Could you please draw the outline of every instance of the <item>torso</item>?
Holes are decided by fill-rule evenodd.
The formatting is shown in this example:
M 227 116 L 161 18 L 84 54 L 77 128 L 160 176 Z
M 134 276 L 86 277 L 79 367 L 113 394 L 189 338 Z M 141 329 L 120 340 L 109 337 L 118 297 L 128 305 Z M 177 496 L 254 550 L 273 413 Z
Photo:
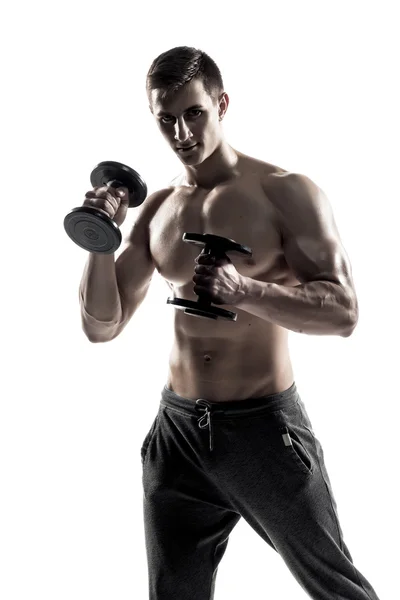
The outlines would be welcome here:
M 287 172 L 280 168 L 244 155 L 238 152 L 239 162 L 235 178 L 211 190 L 206 190 L 183 185 L 174 188 L 158 208 L 150 221 L 150 250 L 157 269 L 169 287 L 169 296 L 197 301 L 198 296 L 193 292 L 195 260 L 201 251 L 201 247 L 182 242 L 184 232 L 208 233 L 229 238 L 252 249 L 252 258 L 235 253 L 229 256 L 239 273 L 258 280 L 292 286 L 299 284 L 284 259 L 281 238 L 274 206 L 270 200 L 265 182 L 268 174 L 283 175 Z M 182 310 L 174 309 L 174 340 L 169 359 L 169 371 L 167 387 L 178 395 L 194 400 L 202 398 L 215 402 L 220 402 L 261 397 L 286 390 L 292 385 L 294 378 L 288 347 L 288 330 L 251 315 L 235 306 L 224 305 L 219 307 L 237 313 L 237 322 L 188 316 Z

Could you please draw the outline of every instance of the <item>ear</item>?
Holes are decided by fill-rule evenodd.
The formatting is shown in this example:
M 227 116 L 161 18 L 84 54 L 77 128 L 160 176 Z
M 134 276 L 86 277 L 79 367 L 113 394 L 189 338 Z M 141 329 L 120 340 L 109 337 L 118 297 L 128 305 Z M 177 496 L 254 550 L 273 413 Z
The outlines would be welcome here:
M 230 100 L 228 95 L 225 91 L 221 96 L 219 100 L 219 120 L 221 121 L 225 115 L 229 105 Z

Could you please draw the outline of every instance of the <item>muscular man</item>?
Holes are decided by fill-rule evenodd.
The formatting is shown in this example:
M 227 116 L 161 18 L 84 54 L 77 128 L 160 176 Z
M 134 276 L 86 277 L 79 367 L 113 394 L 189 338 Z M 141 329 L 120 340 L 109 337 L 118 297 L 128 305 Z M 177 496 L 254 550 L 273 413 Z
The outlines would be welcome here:
M 175 336 L 170 356 L 168 381 L 163 389 L 158 413 L 142 447 L 145 527 L 150 600 L 213 600 L 217 568 L 227 546 L 230 532 L 242 516 L 282 558 L 300 585 L 314 600 L 378 600 L 370 584 L 355 567 L 341 531 L 335 500 L 324 461 L 323 451 L 295 385 L 288 347 L 288 330 L 306 334 L 350 336 L 358 321 L 358 306 L 349 261 L 339 235 L 329 201 L 323 191 L 307 177 L 240 153 L 227 143 L 222 126 L 229 104 L 218 66 L 204 52 L 181 46 L 159 56 L 153 63 L 146 79 L 150 109 L 164 138 L 184 167 L 184 176 L 174 184 L 151 195 L 140 208 L 126 247 L 115 262 L 113 256 L 90 255 L 81 284 L 82 321 L 86 336 L 93 342 L 108 342 L 119 335 L 143 301 L 156 268 L 176 297 L 196 300 L 200 294 L 238 315 L 237 322 L 196 318 L 172 308 Z M 194 246 L 181 241 L 184 232 L 208 233 L 230 238 L 253 249 L 252 258 L 237 255 L 216 260 L 198 252 Z M 103 207 L 120 224 L 126 215 L 126 201 L 113 189 L 99 188 L 87 193 L 87 202 Z

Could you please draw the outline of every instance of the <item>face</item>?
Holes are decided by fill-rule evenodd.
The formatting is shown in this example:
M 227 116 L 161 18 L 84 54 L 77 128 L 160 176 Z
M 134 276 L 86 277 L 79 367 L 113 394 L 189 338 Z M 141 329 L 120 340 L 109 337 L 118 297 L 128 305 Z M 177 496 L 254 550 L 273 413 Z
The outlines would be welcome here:
M 161 92 L 153 89 L 151 98 L 152 104 L 151 109 L 160 130 L 166 140 L 183 163 L 188 166 L 199 164 L 214 152 L 222 142 L 222 136 L 221 121 L 228 107 L 229 99 L 226 93 L 223 94 L 216 105 L 205 91 L 202 82 L 198 80 L 193 80 L 186 85 L 169 100 L 160 100 Z

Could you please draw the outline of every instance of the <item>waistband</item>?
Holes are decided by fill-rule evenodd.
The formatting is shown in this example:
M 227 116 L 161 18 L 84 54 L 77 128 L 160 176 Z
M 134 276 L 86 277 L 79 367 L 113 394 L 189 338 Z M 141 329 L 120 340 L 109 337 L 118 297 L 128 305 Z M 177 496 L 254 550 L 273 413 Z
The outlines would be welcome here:
M 288 406 L 295 404 L 299 398 L 295 381 L 288 389 L 282 392 L 261 397 L 242 400 L 235 400 L 223 402 L 212 402 L 203 398 L 199 398 L 195 400 L 189 399 L 178 395 L 166 386 L 164 386 L 160 403 L 163 406 L 178 410 L 183 413 L 189 416 L 198 416 L 200 412 L 206 413 L 198 418 L 198 424 L 200 428 L 210 427 L 210 450 L 213 449 L 212 419 L 219 420 L 251 415 L 261 415 L 282 409 Z

